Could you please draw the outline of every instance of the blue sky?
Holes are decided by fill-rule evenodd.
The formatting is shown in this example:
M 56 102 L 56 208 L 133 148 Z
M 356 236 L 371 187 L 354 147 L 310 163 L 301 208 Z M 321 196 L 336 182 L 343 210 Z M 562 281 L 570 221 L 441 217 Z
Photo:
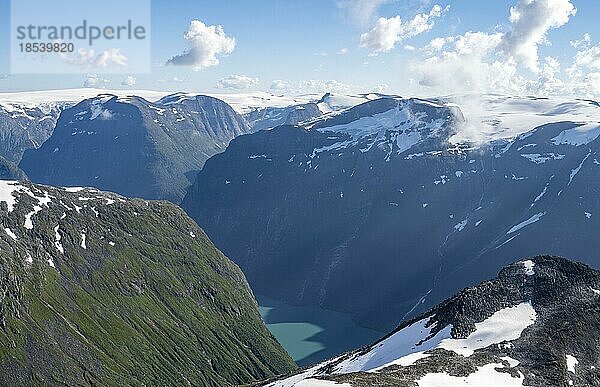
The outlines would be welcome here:
M 345 91 L 383 91 L 404 94 L 429 94 L 459 92 L 462 86 L 444 81 L 430 73 L 449 68 L 455 71 L 471 71 L 477 75 L 464 81 L 469 87 L 484 88 L 510 87 L 484 74 L 489 71 L 511 74 L 520 88 L 506 91 L 537 93 L 549 93 L 546 67 L 555 69 L 552 78 L 561 82 L 555 89 L 565 88 L 575 81 L 581 88 L 586 83 L 600 82 L 600 58 L 594 56 L 600 35 L 596 19 L 600 12 L 600 0 L 503 0 L 485 1 L 463 0 L 433 1 L 421 0 L 266 0 L 178 1 L 152 0 L 151 73 L 139 74 L 125 70 L 119 74 L 106 74 L 90 69 L 96 80 L 95 87 L 205 91 L 269 90 L 279 92 L 324 91 L 329 88 Z M 543 3 L 552 8 L 570 4 L 578 10 L 569 14 L 567 23 L 548 27 L 537 44 L 539 69 L 531 70 L 531 58 L 518 58 L 524 47 L 512 41 L 510 49 L 500 34 L 507 36 L 514 27 L 527 30 L 528 26 L 517 26 L 509 20 L 510 7 L 532 7 L 532 3 Z M 11 75 L 9 63 L 9 0 L 0 0 L 0 74 L 6 74 L 0 82 L 0 91 L 28 90 L 81 87 L 89 77 L 85 74 L 52 75 L 48 74 Z M 191 44 L 183 37 L 193 19 L 207 26 L 222 26 L 225 37 L 235 39 L 235 48 L 214 54 L 219 63 L 203 67 L 165 65 L 170 58 L 184 54 Z M 376 40 L 361 44 L 361 35 L 372 31 L 380 17 L 388 21 L 383 32 L 395 26 L 403 31 L 392 47 L 377 46 Z M 456 54 L 466 40 L 465 32 L 479 32 L 483 42 L 494 41 L 494 47 L 481 53 Z M 415 34 L 404 27 L 418 15 L 430 15 L 437 3 L 442 10 L 441 14 L 430 17 L 425 31 Z M 432 39 L 453 37 L 452 41 L 436 52 L 423 50 Z M 584 58 L 592 58 L 573 68 L 578 50 Z M 582 39 L 586 32 L 590 40 L 574 48 L 570 42 Z M 600 89 L 584 90 L 591 96 L 600 93 Z M 554 58 L 560 65 L 553 64 L 546 57 Z

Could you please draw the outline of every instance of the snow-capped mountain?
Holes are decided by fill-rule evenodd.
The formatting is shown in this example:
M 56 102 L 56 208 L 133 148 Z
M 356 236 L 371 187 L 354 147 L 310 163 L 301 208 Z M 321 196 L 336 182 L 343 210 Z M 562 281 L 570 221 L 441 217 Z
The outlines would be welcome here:
M 270 106 L 261 108 L 254 108 L 244 114 L 244 116 L 251 126 L 254 131 L 267 129 L 271 129 L 277 126 L 302 124 L 315 119 L 326 116 L 332 116 L 352 107 L 368 101 L 382 98 L 384 96 L 380 94 L 373 94 L 345 95 L 327 93 L 318 99 L 313 95 L 306 95 L 301 98 L 310 98 L 310 102 L 279 107 Z
M 307 103 L 278 108 L 271 107 L 253 110 L 249 112 L 244 116 L 254 131 L 269 129 L 283 125 L 295 125 L 324 115 L 316 103 Z
M 241 266 L 256 292 L 292 303 L 315 305 L 352 314 L 359 323 L 382 330 L 390 328 L 399 321 L 419 314 L 464 287 L 492 276 L 501 267 L 519 256 L 549 253 L 575 257 L 594 266 L 600 266 L 596 253 L 600 243 L 594 235 L 600 220 L 600 201 L 595 183 L 600 172 L 600 108 L 592 101 L 575 101 L 566 107 L 563 101 L 496 99 L 497 128 L 530 114 L 529 121 L 546 125 L 525 130 L 523 125 L 510 137 L 503 132 L 484 141 L 456 142 L 473 123 L 456 104 L 440 100 L 382 98 L 297 126 L 283 126 L 234 139 L 226 151 L 209 159 L 183 202 L 184 208 L 207 232 L 216 245 Z M 566 108 L 540 112 L 528 107 L 530 102 Z
M 81 188 L 61 188 L 0 180 L 0 281 L 2 292 L 0 303 L 0 385 L 146 385 L 150 384 L 173 385 L 232 386 L 251 382 L 293 370 L 295 365 L 262 323 L 255 300 L 240 269 L 218 251 L 198 226 L 178 207 L 169 203 L 126 198 L 116 194 Z
M 193 97 L 200 94 L 207 95 L 220 99 L 226 102 L 242 115 L 252 111 L 267 108 L 280 108 L 317 101 L 322 97 L 318 94 L 307 94 L 295 96 L 278 95 L 261 91 L 242 93 L 207 93 L 199 91 L 190 91 L 186 92 L 147 90 L 83 88 L 77 89 L 51 90 L 22 92 L 0 92 L 0 104 L 7 105 L 23 106 L 29 108 L 45 105 L 62 104 L 76 104 L 86 99 L 90 99 L 102 94 L 109 94 L 124 98 L 133 96 L 137 96 L 149 101 L 155 101 L 172 94 L 178 94 Z M 366 101 L 359 96 L 353 96 L 335 95 L 332 99 L 332 106 L 337 108 L 348 107 Z
M 0 156 L 1 156 L 15 163 L 19 162 L 25 150 L 38 148 L 50 137 L 61 111 L 69 105 L 61 103 L 48 103 L 37 105 L 33 105 L 5 102 L 0 102 Z
M 402 322 L 400 326 L 381 340 L 364 348 L 342 355 L 280 380 L 265 384 L 270 387 L 333 386 L 353 387 L 372 386 L 418 386 L 422 387 L 465 386 L 507 387 L 512 386 L 600 386 L 600 374 L 597 370 L 600 365 L 600 289 L 600 273 L 582 264 L 551 256 L 540 256 L 514 263 L 502 269 L 496 278 L 471 288 L 466 289 L 416 318 Z
M 250 130 L 245 120 L 223 101 L 208 96 L 169 95 L 153 103 L 139 97 L 118 97 L 107 93 L 81 102 L 62 112 L 52 136 L 38 149 L 27 151 L 20 164 L 32 181 L 46 184 L 70 186 L 91 186 L 123 194 L 127 196 L 169 200 L 179 203 L 195 174 L 209 157 L 224 150 L 231 139 Z

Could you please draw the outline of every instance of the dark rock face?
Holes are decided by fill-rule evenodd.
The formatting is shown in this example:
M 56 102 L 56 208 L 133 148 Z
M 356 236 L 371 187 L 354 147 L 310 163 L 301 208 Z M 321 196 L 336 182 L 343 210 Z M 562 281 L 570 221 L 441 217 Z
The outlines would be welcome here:
M 246 383 L 292 370 L 295 365 L 262 323 L 256 303 L 241 271 L 216 248 L 197 225 L 177 207 L 169 203 L 130 199 L 92 189 L 65 189 L 31 184 L 0 181 L 0 235 L 0 281 L 3 290 L 0 302 L 0 385 L 181 385 L 226 386 Z
M 463 119 L 457 108 L 429 101 L 388 99 L 374 100 L 305 128 L 284 126 L 235 139 L 224 153 L 209 159 L 183 202 L 184 208 L 207 232 L 216 245 L 241 266 L 256 292 L 291 303 L 316 305 L 352 314 L 360 324 L 390 330 L 397 321 L 419 314 L 464 287 L 493 276 L 498 269 L 516 257 L 548 253 L 576 257 L 596 267 L 600 263 L 595 253 L 600 244 L 594 234 L 600 220 L 600 201 L 595 183 L 600 171 L 599 139 L 578 145 L 560 142 L 559 136 L 579 125 L 568 122 L 545 125 L 510 142 L 476 148 L 449 144 L 448 139 Z
M 28 180 L 27 175 L 14 163 L 0 156 L 0 180 L 12 180 L 21 181 Z
M 246 119 L 254 131 L 269 129 L 283 125 L 293 125 L 322 116 L 323 114 L 319 109 L 316 103 L 309 103 L 281 108 L 267 108 L 255 110 L 244 115 Z
M 118 98 L 109 94 L 83 101 L 62 113 L 53 134 L 39 149 L 26 151 L 20 166 L 34 182 L 66 186 L 90 186 L 119 193 L 127 196 L 151 199 L 165 199 L 178 203 L 184 195 L 195 174 L 209 157 L 224 150 L 231 139 L 238 135 L 248 132 L 249 128 L 243 118 L 233 111 L 229 105 L 217 99 L 203 96 L 189 97 L 176 93 L 153 103 L 138 97 Z
M 19 163 L 25 150 L 39 148 L 51 135 L 62 109 L 67 108 L 67 104 L 57 104 L 44 106 L 32 107 L 16 104 L 0 104 L 0 155 L 10 161 L 15 163 Z
M 354 387 L 371 386 L 407 386 L 428 385 L 425 381 L 433 375 L 445 374 L 445 385 L 461 385 L 477 372 L 477 385 L 486 385 L 485 380 L 497 382 L 501 376 L 507 385 L 544 386 L 600 386 L 600 374 L 597 370 L 600 364 L 600 272 L 582 264 L 551 256 L 540 256 L 527 260 L 516 262 L 502 269 L 496 278 L 464 290 L 425 313 L 401 324 L 398 328 L 377 343 L 323 363 L 301 374 L 306 379 L 324 379 L 349 384 Z M 400 362 L 369 372 L 348 372 L 344 370 L 365 368 L 364 359 L 381 352 L 387 344 L 386 353 L 423 353 L 417 360 Z M 420 321 L 427 321 L 428 336 L 411 348 L 404 348 L 390 343 Z M 489 325 L 486 335 L 477 340 L 468 340 L 499 314 L 512 310 L 510 319 L 505 319 L 499 326 Z M 520 318 L 525 322 L 510 339 L 502 339 L 504 332 Z M 427 349 L 428 342 L 434 340 L 444 330 L 447 340 Z M 515 308 L 526 308 L 531 315 L 514 314 Z M 277 386 L 293 385 L 284 379 Z M 476 347 L 471 352 L 463 352 L 466 347 Z M 460 345 L 447 344 L 465 339 Z M 490 343 L 480 344 L 482 340 L 490 340 Z

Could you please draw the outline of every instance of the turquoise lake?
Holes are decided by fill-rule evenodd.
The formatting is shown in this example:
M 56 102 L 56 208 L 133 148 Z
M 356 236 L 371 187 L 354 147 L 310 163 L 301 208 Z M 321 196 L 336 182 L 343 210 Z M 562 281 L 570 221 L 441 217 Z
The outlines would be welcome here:
M 314 307 L 307 307 L 293 306 L 261 296 L 256 295 L 261 315 L 268 328 L 299 366 L 303 366 L 312 364 L 350 350 L 369 344 L 382 337 L 384 333 L 359 326 L 346 314 L 335 312 Z

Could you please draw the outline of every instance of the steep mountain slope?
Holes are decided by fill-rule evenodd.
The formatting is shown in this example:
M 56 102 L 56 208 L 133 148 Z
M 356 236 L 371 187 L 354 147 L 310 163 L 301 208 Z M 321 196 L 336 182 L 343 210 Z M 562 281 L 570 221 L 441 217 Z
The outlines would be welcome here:
M 181 94 L 173 94 L 153 103 L 138 97 L 118 97 L 111 95 L 103 95 L 83 101 L 62 113 L 51 137 L 39 149 L 26 151 L 20 166 L 34 182 L 65 186 L 91 186 L 133 197 L 152 199 L 167 199 L 176 203 L 183 197 L 195 174 L 209 157 L 224 150 L 231 139 L 250 130 L 247 123 L 224 102 L 210 97 L 202 96 L 191 97 Z
M 130 199 L 92 189 L 64 188 L 0 181 L 0 282 L 3 290 L 0 299 L 0 385 L 194 385 L 223 386 L 248 382 L 294 369 L 292 361 L 263 325 L 254 299 L 241 271 L 213 246 L 202 230 L 177 207 L 169 203 Z
M 0 156 L 16 163 L 20 161 L 25 150 L 39 148 L 51 135 L 60 114 L 61 110 L 68 106 L 62 103 L 46 103 L 38 105 L 24 104 L 16 103 L 0 102 Z
M 273 387 L 312 386 L 419 386 L 423 387 L 456 386 L 593 386 L 600 385 L 600 314 L 600 272 L 581 264 L 550 256 L 541 256 L 511 264 L 500 271 L 497 278 L 466 289 L 420 316 L 404 322 L 395 330 L 377 343 L 317 365 L 293 376 L 268 384 Z
M 515 257 L 548 253 L 579 257 L 591 265 L 600 265 L 596 254 L 600 241 L 593 235 L 600 217 L 600 201 L 595 183 L 600 169 L 599 123 L 560 122 L 562 114 L 535 113 L 538 120 L 556 121 L 506 141 L 497 139 L 479 146 L 453 141 L 468 125 L 457 106 L 436 101 L 384 98 L 359 105 L 342 113 L 319 120 L 304 128 L 285 126 L 233 140 L 226 152 L 210 159 L 183 202 L 184 208 L 207 232 L 216 245 L 243 268 L 256 293 L 292 303 L 316 305 L 351 314 L 363 325 L 388 330 L 398 321 L 421 313 L 462 288 L 488 278 Z M 599 108 L 586 105 L 592 111 Z
M 28 180 L 27 175 L 14 163 L 8 160 L 1 156 L 0 157 L 0 180 L 12 180 L 21 181 Z

